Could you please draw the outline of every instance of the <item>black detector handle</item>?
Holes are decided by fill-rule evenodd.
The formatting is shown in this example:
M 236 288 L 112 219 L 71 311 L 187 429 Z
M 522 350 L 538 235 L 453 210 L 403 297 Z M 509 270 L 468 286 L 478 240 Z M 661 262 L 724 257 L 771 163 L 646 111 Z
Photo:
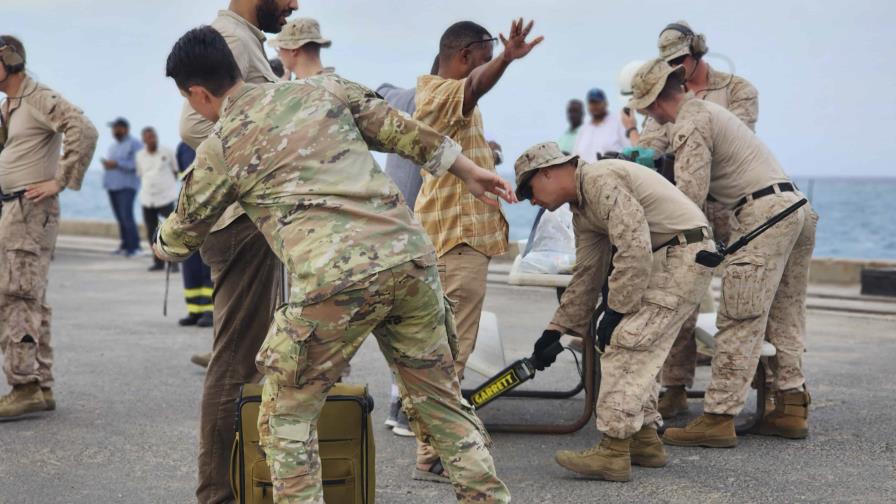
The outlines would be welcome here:
M 808 202 L 807 198 L 802 198 L 797 202 L 780 212 L 727 247 L 721 242 L 717 243 L 718 252 L 713 252 L 704 250 L 697 253 L 696 260 L 698 264 L 712 268 L 716 267 L 721 264 L 726 256 L 734 253 L 748 244 L 769 229 L 793 213 Z

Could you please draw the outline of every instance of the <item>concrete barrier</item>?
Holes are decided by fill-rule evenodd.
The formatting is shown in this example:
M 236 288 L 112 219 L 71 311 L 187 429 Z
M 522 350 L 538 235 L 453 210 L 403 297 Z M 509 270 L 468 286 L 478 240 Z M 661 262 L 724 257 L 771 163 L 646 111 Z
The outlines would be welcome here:
M 855 285 L 860 284 L 863 268 L 896 268 L 896 261 L 888 260 L 872 260 L 837 258 L 813 258 L 810 271 L 810 282 L 817 283 Z M 114 221 L 65 219 L 60 223 L 60 234 L 113 238 L 118 238 L 118 226 Z M 518 241 L 510 241 L 508 252 L 494 259 L 499 262 L 512 262 L 519 252 Z M 145 236 L 145 228 L 140 224 L 140 237 Z

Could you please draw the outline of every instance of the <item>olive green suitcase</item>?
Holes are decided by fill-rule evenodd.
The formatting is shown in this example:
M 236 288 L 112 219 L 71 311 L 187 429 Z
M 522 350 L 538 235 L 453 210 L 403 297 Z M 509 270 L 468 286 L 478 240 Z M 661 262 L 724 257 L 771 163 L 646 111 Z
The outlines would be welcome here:
M 373 408 L 373 399 L 369 396 L 366 386 L 337 383 L 329 393 L 318 423 L 319 451 L 321 460 L 324 498 L 328 504 L 375 504 L 375 446 L 370 415 Z M 231 465 L 231 482 L 238 504 L 272 504 L 272 486 L 269 471 L 259 441 L 257 422 L 261 400 L 261 385 L 248 384 L 243 386 L 237 406 L 236 423 L 236 434 Z

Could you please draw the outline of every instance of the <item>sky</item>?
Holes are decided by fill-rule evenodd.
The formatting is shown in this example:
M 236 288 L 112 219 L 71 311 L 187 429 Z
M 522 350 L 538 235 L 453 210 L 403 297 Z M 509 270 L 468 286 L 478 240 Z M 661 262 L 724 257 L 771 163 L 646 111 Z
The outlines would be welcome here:
M 722 54 L 735 64 L 735 70 L 759 89 L 760 109 L 757 131 L 792 176 L 892 176 L 892 137 L 896 127 L 896 32 L 890 24 L 896 13 L 896 2 L 871 1 L 791 0 L 721 1 L 644 0 L 637 2 L 534 0 L 304 0 L 294 15 L 318 18 L 324 35 L 334 41 L 332 47 L 323 51 L 323 61 L 344 76 L 374 88 L 385 81 L 407 88 L 430 67 L 442 31 L 454 21 L 472 19 L 495 33 L 508 31 L 512 17 L 535 19 L 533 34 L 545 36 L 545 41 L 524 59 L 514 62 L 497 85 L 480 102 L 486 133 L 503 145 L 506 160 L 500 172 L 510 176 L 514 159 L 533 143 L 555 139 L 565 130 L 565 103 L 572 98 L 583 98 L 589 88 L 600 87 L 607 91 L 614 114 L 622 107 L 615 78 L 628 61 L 656 56 L 656 37 L 664 25 L 683 18 L 706 37 L 711 52 Z M 28 67 L 32 74 L 82 108 L 100 129 L 101 139 L 89 177 L 96 180 L 102 172 L 99 162 L 112 141 L 106 123 L 119 115 L 129 118 L 134 131 L 151 124 L 159 131 L 162 143 L 173 148 L 178 141 L 177 124 L 182 100 L 172 81 L 164 77 L 164 61 L 174 41 L 187 29 L 211 22 L 227 0 L 157 0 L 147 1 L 75 0 L 1 0 L 0 15 L 6 30 L 22 39 L 28 52 Z M 719 70 L 729 71 L 727 59 L 710 55 L 707 60 Z

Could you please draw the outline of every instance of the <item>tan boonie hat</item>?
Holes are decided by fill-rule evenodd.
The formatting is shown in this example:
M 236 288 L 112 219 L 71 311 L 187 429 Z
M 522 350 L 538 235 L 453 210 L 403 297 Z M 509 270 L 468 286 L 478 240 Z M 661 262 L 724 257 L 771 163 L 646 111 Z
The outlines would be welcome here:
M 556 142 L 543 142 L 535 145 L 526 150 L 515 162 L 515 171 L 517 187 L 515 191 L 517 198 L 521 200 L 530 199 L 532 195 L 529 183 L 532 178 L 537 172 L 541 168 L 553 166 L 565 163 L 573 159 L 577 158 L 577 156 L 564 154 L 560 149 Z
M 661 58 L 668 62 L 674 59 L 691 53 L 691 42 L 695 34 L 686 21 L 681 20 L 669 25 L 660 33 L 657 44 Z M 684 30 L 674 28 L 676 27 L 686 28 Z M 690 35 L 686 32 L 691 31 Z
M 297 49 L 308 43 L 317 43 L 324 47 L 331 47 L 331 40 L 322 37 L 319 22 L 312 18 L 298 18 L 284 25 L 280 33 L 267 43 L 273 48 L 292 49 Z
M 681 64 L 672 68 L 663 58 L 657 58 L 642 65 L 636 72 L 631 83 L 632 97 L 627 106 L 636 110 L 641 110 L 646 108 L 655 101 L 657 97 L 663 88 L 669 75 L 677 72 L 682 79 L 684 76 L 684 68 Z

